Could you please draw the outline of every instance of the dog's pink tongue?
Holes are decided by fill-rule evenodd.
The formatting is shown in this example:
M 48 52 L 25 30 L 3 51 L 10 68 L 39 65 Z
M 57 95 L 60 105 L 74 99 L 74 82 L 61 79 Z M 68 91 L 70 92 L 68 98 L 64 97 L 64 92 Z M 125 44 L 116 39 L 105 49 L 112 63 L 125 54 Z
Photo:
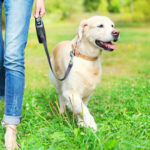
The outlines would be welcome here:
M 110 49 L 115 49 L 116 47 L 114 44 L 110 43 L 104 43 L 105 46 Z

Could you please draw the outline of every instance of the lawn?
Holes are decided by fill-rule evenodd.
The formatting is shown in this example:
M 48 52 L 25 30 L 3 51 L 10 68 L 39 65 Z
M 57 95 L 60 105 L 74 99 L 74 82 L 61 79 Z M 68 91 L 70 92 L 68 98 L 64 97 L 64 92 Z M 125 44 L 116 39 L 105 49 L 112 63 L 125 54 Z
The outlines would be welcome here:
M 18 141 L 22 149 L 23 150 L 93 150 L 150 150 L 150 27 L 135 27 L 130 28 L 120 27 L 121 35 L 120 41 L 117 44 L 117 49 L 113 52 L 103 52 L 101 59 L 103 71 L 101 83 L 94 92 L 88 105 L 91 113 L 93 114 L 99 130 L 95 133 L 90 129 L 78 128 L 76 124 L 76 119 L 72 113 L 68 110 L 65 114 L 61 115 L 59 112 L 58 101 L 58 97 L 54 86 L 52 85 L 47 76 L 49 71 L 49 68 L 45 53 L 42 45 L 38 44 L 35 31 L 34 23 L 34 19 L 31 20 L 29 39 L 26 49 L 26 83 L 25 92 L 22 115 L 22 124 L 18 126 Z M 49 51 L 51 51 L 55 44 L 63 40 L 70 40 L 75 36 L 76 30 L 79 23 L 71 23 L 67 22 L 59 23 L 54 23 L 47 19 L 45 19 L 45 25 L 47 33 Z M 0 150 L 4 149 L 4 140 L 3 138 L 5 130 L 4 128 L 0 127 Z M 3 102 L 0 102 L 0 118 L 2 118 L 4 106 Z

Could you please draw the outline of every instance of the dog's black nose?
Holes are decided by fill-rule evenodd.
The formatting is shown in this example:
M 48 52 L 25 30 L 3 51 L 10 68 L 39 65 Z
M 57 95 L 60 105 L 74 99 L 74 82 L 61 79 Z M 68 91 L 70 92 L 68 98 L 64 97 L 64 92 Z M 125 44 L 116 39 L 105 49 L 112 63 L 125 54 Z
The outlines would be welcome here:
M 112 30 L 112 35 L 115 36 L 119 36 L 120 32 L 118 30 L 114 30 L 113 32 Z
M 113 38 L 114 36 L 114 41 L 117 41 L 120 34 L 121 33 L 117 30 L 113 30 L 112 32 Z

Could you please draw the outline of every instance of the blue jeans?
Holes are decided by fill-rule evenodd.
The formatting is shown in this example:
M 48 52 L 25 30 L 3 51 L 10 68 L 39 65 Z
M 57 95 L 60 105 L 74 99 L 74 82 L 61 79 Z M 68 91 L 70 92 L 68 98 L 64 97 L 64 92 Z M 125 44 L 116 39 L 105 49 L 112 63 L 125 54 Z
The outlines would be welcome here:
M 29 25 L 32 10 L 33 0 L 4 0 L 5 14 L 6 18 L 5 31 L 5 42 L 3 42 L 2 31 L 2 4 L 1 0 L 0 1 L 0 99 L 5 99 L 5 112 L 3 120 L 6 124 L 16 125 L 21 123 L 21 111 L 24 92 L 25 77 L 24 66 L 24 50 L 27 42 Z

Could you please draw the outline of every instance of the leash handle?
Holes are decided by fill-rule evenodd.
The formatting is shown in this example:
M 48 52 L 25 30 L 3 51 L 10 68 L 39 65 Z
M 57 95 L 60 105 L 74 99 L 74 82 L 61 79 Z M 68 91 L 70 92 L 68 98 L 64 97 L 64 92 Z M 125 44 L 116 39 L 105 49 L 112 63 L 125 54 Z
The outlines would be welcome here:
M 66 71 L 64 77 L 60 79 L 58 78 L 57 77 L 54 72 L 52 66 L 49 53 L 48 50 L 46 36 L 44 25 L 44 24 L 40 16 L 39 17 L 35 19 L 35 23 L 37 35 L 39 43 L 43 43 L 46 54 L 48 60 L 49 66 L 53 74 L 57 80 L 61 81 L 65 80 L 68 76 L 70 72 L 73 65 L 73 59 L 74 55 L 73 54 L 73 50 L 71 51 L 70 56 L 70 60 Z
M 37 18 L 35 18 L 35 23 L 37 34 L 38 39 L 39 43 L 44 43 L 45 40 L 46 42 L 46 35 L 44 25 L 42 20 L 40 16 Z

